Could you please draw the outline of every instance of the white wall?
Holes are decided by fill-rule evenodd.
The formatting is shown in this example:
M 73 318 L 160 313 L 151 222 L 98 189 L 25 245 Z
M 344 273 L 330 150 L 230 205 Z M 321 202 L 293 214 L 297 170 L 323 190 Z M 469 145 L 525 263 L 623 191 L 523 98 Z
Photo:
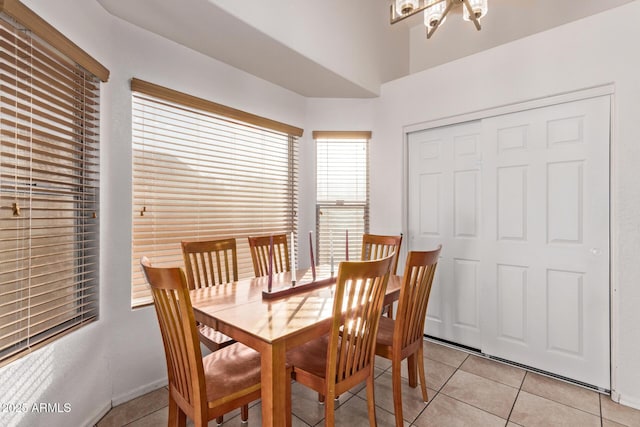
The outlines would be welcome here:
M 102 414 L 109 408 L 112 394 L 110 348 L 110 327 L 106 320 L 105 298 L 101 298 L 101 319 L 46 346 L 0 369 L 0 398 L 1 402 L 27 404 L 28 412 L 0 412 L 0 425 L 7 426 L 57 426 L 84 425 Z M 100 34 L 91 30 L 105 27 L 96 13 L 97 6 L 78 1 L 73 2 L 67 1 L 69 5 L 62 10 L 56 11 L 52 2 L 38 1 L 44 8 L 42 15 L 64 17 L 55 24 L 72 39 L 81 41 L 80 45 L 98 60 L 106 64 L 110 57 L 110 49 L 103 46 Z M 30 413 L 31 405 L 42 403 L 71 404 L 69 413 Z M 72 20 L 64 16 L 64 12 L 71 10 L 71 2 L 78 13 L 87 11 L 82 20 Z M 102 138 L 107 141 L 109 130 L 104 128 Z M 102 116 L 103 121 L 108 121 L 108 114 L 103 109 Z M 103 282 L 101 292 L 104 297 L 106 287 Z M 35 2 L 25 2 L 29 7 Z
M 346 2 L 341 0 L 326 0 L 319 2 L 302 2 L 298 0 L 271 0 L 267 2 L 245 2 L 233 0 L 208 0 L 285 45 L 327 68 L 367 89 L 373 93 L 377 93 L 381 82 L 380 70 L 381 58 L 380 46 L 383 41 L 380 36 L 378 18 L 382 12 L 386 18 L 388 9 L 372 7 L 370 0 L 354 0 Z M 397 62 L 402 62 L 398 56 Z
M 163 383 L 165 376 L 164 357 L 153 308 L 130 310 L 131 176 L 131 128 L 129 79 L 133 76 L 204 97 L 223 104 L 305 128 L 305 135 L 301 141 L 301 207 L 301 230 L 312 229 L 314 218 L 308 207 L 314 200 L 312 130 L 371 129 L 372 200 L 371 230 L 394 233 L 402 227 L 402 175 L 403 127 L 416 123 L 611 82 L 615 83 L 613 134 L 613 281 L 615 288 L 614 361 L 616 365 L 615 387 L 623 403 L 640 407 L 640 298 L 640 263 L 636 262 L 640 251 L 640 184 L 635 172 L 640 161 L 640 78 L 640 56 L 627 45 L 640 38 L 640 1 L 629 5 L 384 85 L 379 100 L 308 100 L 114 19 L 93 2 L 82 0 L 23 0 L 27 4 L 111 70 L 111 80 L 103 86 L 102 128 L 101 269 L 101 319 L 93 324 L 0 369 L 0 396 L 4 400 L 72 403 L 70 414 L 0 414 L 0 425 L 46 426 L 79 426 L 93 422 L 113 401 L 117 404 Z M 480 83 L 469 76 L 482 76 Z
M 78 0 L 24 0 L 24 3 L 107 67 L 111 73 L 109 82 L 102 85 L 101 138 L 101 235 L 100 320 L 0 369 L 0 401 L 5 402 L 57 402 L 71 404 L 71 412 L 58 414 L 16 414 L 0 413 L 0 425 L 41 426 L 79 426 L 93 424 L 111 405 L 120 403 L 166 383 L 165 360 L 156 318 L 152 307 L 131 310 L 130 305 L 131 250 L 131 97 L 129 79 L 135 77 L 206 98 L 222 104 L 304 128 L 305 98 L 132 26 L 111 16 L 94 1 Z
M 372 214 L 371 228 L 399 228 L 402 224 L 403 207 L 402 202 L 403 128 L 423 122 L 609 83 L 615 83 L 613 112 L 612 167 L 612 280 L 614 288 L 613 358 L 614 368 L 613 386 L 622 403 L 640 408 L 640 289 L 640 263 L 637 258 L 640 253 L 640 183 L 637 170 L 640 163 L 640 128 L 637 124 L 640 116 L 640 56 L 632 46 L 634 40 L 640 40 L 640 2 L 633 3 L 542 33 L 383 85 L 376 109 L 373 132 L 371 170 L 377 181 L 372 186 L 371 210 Z
M 300 162 L 306 166 L 300 173 L 305 179 L 301 180 L 299 190 L 299 259 L 299 266 L 306 267 L 310 264 L 308 240 L 308 231 L 316 229 L 315 207 L 316 199 L 315 164 L 315 143 L 312 137 L 312 131 L 369 131 L 373 129 L 374 103 L 373 99 L 342 99 L 308 98 L 306 105 L 307 120 L 304 137 L 300 139 Z

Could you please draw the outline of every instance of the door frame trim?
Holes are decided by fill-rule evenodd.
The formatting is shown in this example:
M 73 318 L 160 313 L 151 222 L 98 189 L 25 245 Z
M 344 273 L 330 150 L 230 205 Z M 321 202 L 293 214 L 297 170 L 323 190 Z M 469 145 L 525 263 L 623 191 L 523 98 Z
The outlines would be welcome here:
M 614 179 L 613 170 L 615 152 L 614 148 L 615 126 L 614 110 L 615 106 L 615 83 L 607 83 L 600 85 L 520 101 L 469 112 L 446 116 L 412 124 L 402 126 L 402 158 L 403 164 L 401 201 L 402 205 L 402 228 L 407 243 L 401 250 L 401 256 L 406 257 L 410 239 L 408 227 L 408 199 L 409 166 L 408 151 L 409 134 L 416 132 L 483 119 L 496 116 L 524 111 L 603 96 L 608 96 L 610 101 L 609 134 L 609 262 L 610 328 L 609 332 L 610 348 L 610 377 L 611 399 L 616 402 L 620 402 L 620 395 L 617 391 L 617 357 L 618 337 L 616 333 L 619 325 L 618 313 L 619 305 L 617 287 L 614 280 L 615 274 L 616 243 L 614 231 L 615 205 Z
M 602 96 L 613 95 L 615 91 L 615 85 L 612 83 L 611 83 L 579 90 L 541 97 L 488 108 L 444 117 L 408 125 L 403 126 L 403 134 L 405 137 L 405 146 L 407 141 L 405 136 L 409 133 L 471 121 L 482 120 L 480 119 L 529 110 Z

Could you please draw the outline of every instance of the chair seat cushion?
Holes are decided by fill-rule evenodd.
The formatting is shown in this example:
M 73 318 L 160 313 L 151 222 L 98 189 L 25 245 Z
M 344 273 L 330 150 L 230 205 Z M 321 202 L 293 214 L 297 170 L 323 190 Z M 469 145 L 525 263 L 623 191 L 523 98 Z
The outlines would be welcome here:
M 211 402 L 232 394 L 244 389 L 260 383 L 261 371 L 260 354 L 254 350 L 240 343 L 234 343 L 210 354 L 203 358 L 203 366 L 206 380 L 208 401 Z
M 391 346 L 393 342 L 393 336 L 395 325 L 395 320 L 391 319 L 387 317 L 381 317 L 380 319 L 376 341 L 377 346 Z
M 327 352 L 328 342 L 328 335 L 326 335 L 289 350 L 286 355 L 288 364 L 293 366 L 294 371 L 300 369 L 320 378 L 324 378 L 326 373 Z

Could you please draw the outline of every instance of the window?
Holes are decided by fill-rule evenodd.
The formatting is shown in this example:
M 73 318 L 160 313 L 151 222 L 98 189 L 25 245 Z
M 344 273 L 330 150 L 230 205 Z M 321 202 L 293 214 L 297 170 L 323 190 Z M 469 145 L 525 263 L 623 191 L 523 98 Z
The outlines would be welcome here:
M 133 206 L 132 305 L 136 306 L 152 302 L 139 265 L 140 256 L 148 256 L 155 265 L 183 265 L 180 240 L 213 239 L 232 237 L 237 239 L 240 277 L 252 277 L 253 271 L 247 236 L 290 232 L 296 229 L 297 183 L 297 137 L 302 135 L 302 130 L 139 80 L 135 78 L 132 82 L 133 98 Z
M 100 80 L 108 80 L 108 71 L 18 1 L 0 3 L 0 42 L 2 49 L 0 60 L 0 316 L 0 360 L 6 363 L 51 340 L 98 318 L 99 218 L 99 142 Z M 32 26 L 32 31 L 22 23 Z
M 368 168 L 368 142 L 371 136 L 371 132 L 336 132 L 314 131 L 313 137 L 316 141 L 316 177 L 317 185 L 316 206 L 317 256 L 319 264 L 329 264 L 332 250 L 336 263 L 346 257 L 346 236 L 348 231 L 350 259 L 360 259 L 362 235 L 369 231 L 369 191 Z

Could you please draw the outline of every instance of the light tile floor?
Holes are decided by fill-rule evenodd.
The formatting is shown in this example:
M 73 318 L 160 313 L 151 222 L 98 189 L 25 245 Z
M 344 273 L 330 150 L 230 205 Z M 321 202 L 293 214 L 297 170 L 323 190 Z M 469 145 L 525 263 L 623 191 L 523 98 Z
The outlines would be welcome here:
M 640 426 L 640 411 L 614 403 L 608 396 L 554 379 L 553 379 L 425 340 L 425 365 L 429 397 L 429 403 L 423 403 L 419 386 L 413 390 L 404 379 L 403 388 L 403 414 L 406 426 L 427 427 L 450 426 L 545 426 L 600 426 L 604 427 L 625 426 Z M 96 427 L 153 427 L 166 425 L 168 413 L 167 405 L 168 393 L 165 387 L 113 408 Z M 292 427 L 324 426 L 324 407 L 317 402 L 317 394 L 294 382 L 292 389 Z M 395 426 L 391 384 L 390 361 L 378 357 L 375 372 L 376 415 L 379 427 Z M 336 426 L 368 426 L 366 390 L 360 386 L 341 396 L 336 408 Z M 250 408 L 248 425 L 261 426 L 261 404 L 257 400 Z M 239 410 L 225 416 L 225 426 L 241 426 Z M 403 366 L 403 377 L 407 368 Z M 215 426 L 215 420 L 208 425 Z

